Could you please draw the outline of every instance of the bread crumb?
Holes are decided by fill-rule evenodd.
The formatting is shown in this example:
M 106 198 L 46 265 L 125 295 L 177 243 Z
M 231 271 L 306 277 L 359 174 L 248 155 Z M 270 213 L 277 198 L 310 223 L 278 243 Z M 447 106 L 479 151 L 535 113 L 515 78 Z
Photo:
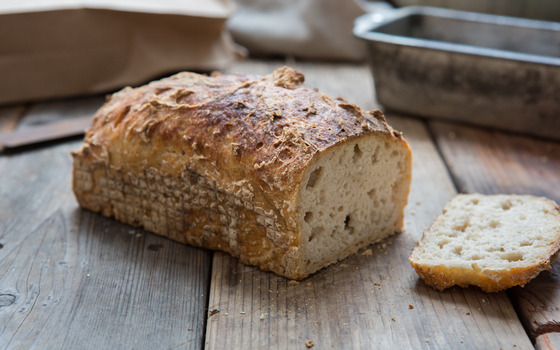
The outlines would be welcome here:
M 296 286 L 294 285 L 298 285 L 301 283 L 298 281 L 294 280 L 290 280 L 289 283 L 289 285 Z
M 409 309 L 414 309 L 414 306 L 411 304 L 408 305 Z
M 373 284 L 376 286 L 381 286 L 381 284 L 376 282 Z
M 209 314 L 210 317 L 215 315 L 220 312 L 218 309 L 214 309 L 210 311 Z
M 261 314 L 259 317 L 260 320 L 264 320 L 268 314 Z
M 308 348 L 312 348 L 314 345 L 314 341 L 312 340 L 307 339 L 309 340 L 305 340 L 305 346 Z
M 305 286 L 309 287 L 310 285 L 311 287 L 311 282 L 307 282 L 306 284 L 305 282 Z
M 372 250 L 370 249 L 365 250 L 363 253 L 362 251 L 362 256 L 371 256 L 372 254 Z
M 394 322 L 396 322 L 396 318 L 392 317 L 394 318 L 390 319 Z
M 246 312 L 245 311 L 241 311 L 240 314 L 246 314 Z

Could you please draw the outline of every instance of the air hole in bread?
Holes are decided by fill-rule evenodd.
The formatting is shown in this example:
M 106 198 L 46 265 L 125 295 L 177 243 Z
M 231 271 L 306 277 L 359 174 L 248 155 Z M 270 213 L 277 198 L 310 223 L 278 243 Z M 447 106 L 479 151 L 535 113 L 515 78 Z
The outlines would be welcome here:
M 479 200 L 475 198 L 473 199 L 472 199 L 471 203 L 475 205 L 477 205 L 479 202 Z
M 349 215 L 348 214 L 345 218 L 344 223 L 344 229 L 350 233 L 348 234 L 353 234 L 354 232 L 354 228 L 350 225 L 352 224 L 351 220 L 351 216 Z
M 341 212 L 345 209 L 344 208 L 343 206 L 339 206 L 337 210 L 340 212 Z
M 441 249 L 451 241 L 447 239 L 445 239 L 439 242 L 438 243 L 439 248 Z
M 453 250 L 453 251 L 455 254 L 460 256 L 461 254 L 462 256 L 462 247 L 455 247 Z
M 454 224 L 452 228 L 457 231 L 464 232 L 465 232 L 468 227 L 469 227 L 470 223 L 467 217 L 464 222 L 460 223 Z
M 362 151 L 358 145 L 357 143 L 354 147 L 353 158 L 352 158 L 354 163 L 358 162 L 361 157 L 363 156 L 363 152 Z
M 470 258 L 470 259 L 476 261 L 476 260 L 480 260 L 483 258 L 480 255 L 476 254 L 474 256 L 473 254 Z
M 501 202 L 501 206 L 503 210 L 509 210 L 512 206 L 512 205 L 511 201 L 508 200 L 506 201 Z
M 313 213 L 311 212 L 306 212 L 304 218 L 305 222 L 310 223 L 313 217 Z
M 500 226 L 500 222 L 497 220 L 492 220 L 489 224 L 490 227 L 493 228 L 498 228 L 496 227 Z
M 505 249 L 502 247 L 491 247 L 487 250 L 490 252 L 505 252 Z
M 311 241 L 317 237 L 323 234 L 324 230 L 324 228 L 322 227 L 313 227 L 311 233 L 311 234 L 309 237 L 309 241 Z
M 307 183 L 306 188 L 313 188 L 319 179 L 322 171 L 322 167 L 318 167 L 320 168 L 315 169 L 310 175 L 309 179 Z
M 523 253 L 519 252 L 509 252 L 509 253 L 501 255 L 500 258 L 504 260 L 506 260 L 510 262 L 520 261 L 524 259 L 524 257 Z
M 524 241 L 520 243 L 520 246 L 523 247 L 531 246 L 534 244 L 532 243 L 534 242 Z
M 371 189 L 371 190 L 367 192 L 368 196 L 372 199 L 375 199 L 376 197 L 376 188 L 375 188 Z
M 263 142 L 258 142 L 256 145 L 256 150 L 260 150 L 264 145 Z

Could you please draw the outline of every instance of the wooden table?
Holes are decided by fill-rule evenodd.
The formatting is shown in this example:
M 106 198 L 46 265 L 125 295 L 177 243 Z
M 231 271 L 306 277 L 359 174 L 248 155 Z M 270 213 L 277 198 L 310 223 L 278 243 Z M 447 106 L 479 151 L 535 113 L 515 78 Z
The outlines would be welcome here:
M 226 254 L 186 246 L 78 208 L 71 190 L 71 151 L 80 147 L 80 138 L 0 154 L 0 349 L 306 349 L 306 343 L 316 349 L 364 348 L 411 349 L 500 349 L 560 349 L 560 268 L 556 265 L 523 288 L 514 288 L 506 292 L 487 294 L 476 288 L 453 288 L 439 293 L 421 282 L 407 260 L 417 241 L 448 200 L 457 192 L 542 194 L 560 203 L 560 143 L 438 121 L 427 121 L 389 113 L 389 123 L 403 132 L 414 153 L 413 182 L 406 213 L 406 231 L 371 247 L 372 255 L 358 253 L 307 278 L 299 284 L 242 264 Z M 377 108 L 369 69 L 362 65 L 291 62 L 287 62 L 305 73 L 307 83 L 332 96 L 341 96 L 368 109 Z M 0 108 L 0 129 L 26 128 L 36 124 L 93 114 L 104 100 L 103 96 Z M 265 74 L 286 62 L 250 61 L 234 65 L 229 71 Z

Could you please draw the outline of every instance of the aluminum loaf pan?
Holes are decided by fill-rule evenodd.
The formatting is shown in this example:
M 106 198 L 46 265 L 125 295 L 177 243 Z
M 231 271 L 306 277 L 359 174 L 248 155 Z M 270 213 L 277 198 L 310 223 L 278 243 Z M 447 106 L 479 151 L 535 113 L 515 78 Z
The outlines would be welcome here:
M 369 58 L 373 73 L 378 101 L 388 109 L 422 116 L 448 119 L 552 138 L 560 139 L 560 23 L 500 16 L 428 7 L 407 7 L 383 13 L 370 13 L 355 19 L 354 34 L 368 43 Z

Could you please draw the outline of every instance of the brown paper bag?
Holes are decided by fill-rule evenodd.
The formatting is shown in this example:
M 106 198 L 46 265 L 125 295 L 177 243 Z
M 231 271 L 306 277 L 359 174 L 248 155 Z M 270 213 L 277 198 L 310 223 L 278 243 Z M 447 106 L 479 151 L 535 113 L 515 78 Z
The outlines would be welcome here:
M 234 45 L 225 28 L 225 23 L 232 10 L 229 0 L 171 0 L 149 1 L 134 0 L 120 1 L 115 4 L 104 4 L 99 1 L 62 0 L 54 1 L 41 0 L 20 4 L 0 4 L 0 104 L 111 91 L 127 85 L 138 85 L 156 77 L 184 70 L 208 71 L 222 68 L 241 54 L 241 50 Z

